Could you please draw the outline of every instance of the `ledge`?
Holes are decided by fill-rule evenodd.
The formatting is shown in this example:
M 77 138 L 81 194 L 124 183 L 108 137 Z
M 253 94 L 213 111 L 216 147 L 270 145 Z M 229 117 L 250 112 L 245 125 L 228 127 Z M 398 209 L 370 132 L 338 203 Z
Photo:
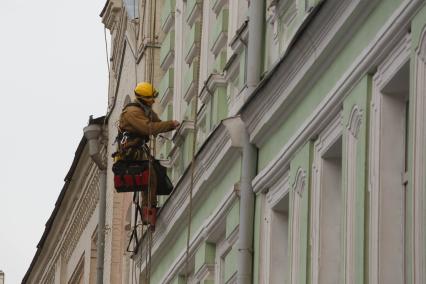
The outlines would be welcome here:
M 212 9 L 216 15 L 218 14 L 225 5 L 227 2 L 227 0 L 211 0 L 211 5 Z
M 191 64 L 190 68 L 184 78 L 184 83 L 183 81 L 184 87 L 183 91 L 184 93 L 184 100 L 188 103 L 190 102 L 193 97 L 197 94 L 198 90 L 197 90 L 199 69 L 199 65 L 197 61 L 196 61 Z
M 163 9 L 161 17 L 161 29 L 162 29 L 164 33 L 168 33 L 173 25 L 174 25 L 175 13 L 174 8 L 175 10 L 175 0 L 166 0 Z
M 229 44 L 233 51 L 239 54 L 243 51 L 248 42 L 248 20 L 247 20 L 243 22 L 243 23 L 237 30 L 235 34 L 231 40 L 230 39 L 230 44 Z
M 195 23 L 192 27 L 186 38 L 185 49 L 186 53 L 185 57 L 185 61 L 187 64 L 191 64 L 193 60 L 199 52 L 201 39 L 201 23 Z M 190 44 L 189 47 L 186 44 Z
M 201 14 L 202 4 L 202 0 L 187 0 L 187 7 L 188 11 L 187 16 L 187 23 L 191 26 L 193 25 L 195 21 Z
M 111 30 L 115 22 L 118 18 L 121 10 L 121 6 L 118 1 L 110 0 L 112 1 L 108 1 L 101 14 L 102 19 L 102 23 L 104 24 L 107 29 Z
M 171 30 L 164 39 L 161 45 L 160 56 L 160 66 L 163 70 L 167 70 L 172 64 L 174 60 L 175 37 L 175 32 Z
M 178 147 L 182 144 L 182 143 L 187 134 L 191 131 L 194 131 L 194 122 L 192 121 L 187 120 L 183 120 L 179 127 L 177 129 L 172 139 L 177 148 Z
M 208 102 L 209 99 L 211 95 L 215 92 L 217 88 L 222 87 L 227 85 L 227 82 L 223 74 L 213 73 L 212 73 L 204 84 L 204 86 L 199 96 L 200 100 L 204 103 Z
M 214 39 L 211 45 L 211 50 L 215 56 L 224 48 L 227 42 L 228 36 L 228 32 L 229 14 L 229 10 L 227 9 L 223 9 L 217 18 L 217 22 L 215 26 L 214 34 L 213 35 L 213 39 Z

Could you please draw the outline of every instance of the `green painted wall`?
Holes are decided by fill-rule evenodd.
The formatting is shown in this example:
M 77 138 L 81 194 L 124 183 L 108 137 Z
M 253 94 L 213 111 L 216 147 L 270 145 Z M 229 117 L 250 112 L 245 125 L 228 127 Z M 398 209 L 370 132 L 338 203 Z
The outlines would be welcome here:
M 239 223 L 239 200 L 238 200 L 236 201 L 235 201 L 231 209 L 227 215 L 226 220 L 226 238 L 229 238 L 230 234 L 238 227 Z
M 302 123 L 314 110 L 331 90 L 340 78 L 368 44 L 374 37 L 383 25 L 402 2 L 401 0 L 386 0 L 379 3 L 371 14 L 365 21 L 362 27 L 354 34 L 352 38 L 342 51 L 336 55 L 336 59 L 324 73 L 319 80 L 301 102 L 292 111 L 292 112 L 285 121 L 283 121 L 279 129 L 277 129 L 259 150 L 259 170 L 263 169 L 269 162 L 273 160 L 281 149 L 295 133 Z
M 225 262 L 225 271 L 224 276 L 225 274 L 224 280 L 225 278 L 225 284 L 237 271 L 237 248 L 234 246 L 230 252 L 226 255 Z
M 205 201 L 198 207 L 194 208 L 191 225 L 191 237 L 198 231 L 203 224 L 220 204 L 226 194 L 240 178 L 241 168 L 241 159 L 239 158 L 234 160 L 232 164 L 229 165 L 229 168 L 226 172 L 226 176 L 222 177 L 216 184 L 211 184 L 211 188 L 205 188 L 209 193 Z M 175 261 L 181 252 L 186 250 L 187 230 L 187 225 L 182 225 L 181 230 L 176 233 L 176 237 L 173 244 L 168 249 L 166 255 L 161 257 L 161 262 L 155 267 L 151 267 L 151 283 L 157 283 L 159 284 L 164 275 Z
M 367 262 L 369 253 L 365 250 L 367 246 L 367 237 L 366 230 L 368 227 L 368 219 L 366 219 L 366 210 L 368 207 L 366 200 L 368 197 L 368 134 L 369 116 L 372 85 L 371 76 L 367 76 L 362 79 L 345 100 L 343 106 L 343 128 L 344 128 L 342 157 L 343 165 L 343 208 L 348 208 L 347 200 L 348 196 L 348 141 L 350 133 L 346 130 L 350 120 L 351 113 L 354 107 L 358 107 L 362 114 L 361 123 L 356 141 L 355 190 L 354 196 L 355 200 L 354 212 L 355 218 L 354 230 L 355 234 L 353 237 L 355 245 L 355 275 L 354 283 L 362 283 L 368 279 L 364 266 Z M 342 259 L 346 259 L 346 238 L 344 233 L 342 243 L 344 246 L 343 250 L 344 254 Z M 347 229 L 346 217 L 348 213 L 346 210 L 343 220 L 343 228 Z

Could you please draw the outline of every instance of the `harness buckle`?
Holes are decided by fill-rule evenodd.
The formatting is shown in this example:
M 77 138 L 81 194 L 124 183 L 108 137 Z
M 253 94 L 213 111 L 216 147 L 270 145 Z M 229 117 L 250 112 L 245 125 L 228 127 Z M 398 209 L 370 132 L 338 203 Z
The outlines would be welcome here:
M 128 132 L 124 132 L 123 135 L 122 140 L 121 138 L 120 144 L 122 145 L 126 144 L 128 138 L 127 133 L 128 135 Z

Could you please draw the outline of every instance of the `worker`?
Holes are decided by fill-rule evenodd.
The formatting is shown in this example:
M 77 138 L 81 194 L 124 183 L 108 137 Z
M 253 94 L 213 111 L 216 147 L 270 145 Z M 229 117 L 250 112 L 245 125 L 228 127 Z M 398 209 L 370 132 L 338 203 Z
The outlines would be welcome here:
M 119 123 L 119 137 L 121 137 L 119 145 L 119 152 L 126 160 L 143 161 L 151 159 L 150 167 L 149 186 L 149 193 L 145 189 L 142 194 L 142 202 L 143 214 L 142 219 L 149 223 L 149 217 L 143 216 L 147 214 L 156 216 L 157 196 L 156 198 L 157 186 L 157 175 L 152 164 L 153 158 L 148 147 L 150 137 L 176 129 L 180 124 L 177 120 L 161 121 L 156 113 L 153 111 L 152 106 L 155 102 L 155 98 L 159 95 L 157 91 L 152 84 L 145 82 L 141 82 L 135 87 L 134 92 L 136 99 L 131 103 L 125 106 L 120 116 Z

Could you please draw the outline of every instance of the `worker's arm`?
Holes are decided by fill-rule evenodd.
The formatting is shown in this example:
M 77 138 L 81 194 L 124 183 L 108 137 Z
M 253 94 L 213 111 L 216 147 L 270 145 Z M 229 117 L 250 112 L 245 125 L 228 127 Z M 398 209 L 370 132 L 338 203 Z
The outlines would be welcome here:
M 142 111 L 127 111 L 125 115 L 128 122 L 132 127 L 136 130 L 137 134 L 145 136 L 153 135 L 157 135 L 160 133 L 167 132 L 175 129 L 175 123 L 172 121 L 151 121 L 146 117 Z

